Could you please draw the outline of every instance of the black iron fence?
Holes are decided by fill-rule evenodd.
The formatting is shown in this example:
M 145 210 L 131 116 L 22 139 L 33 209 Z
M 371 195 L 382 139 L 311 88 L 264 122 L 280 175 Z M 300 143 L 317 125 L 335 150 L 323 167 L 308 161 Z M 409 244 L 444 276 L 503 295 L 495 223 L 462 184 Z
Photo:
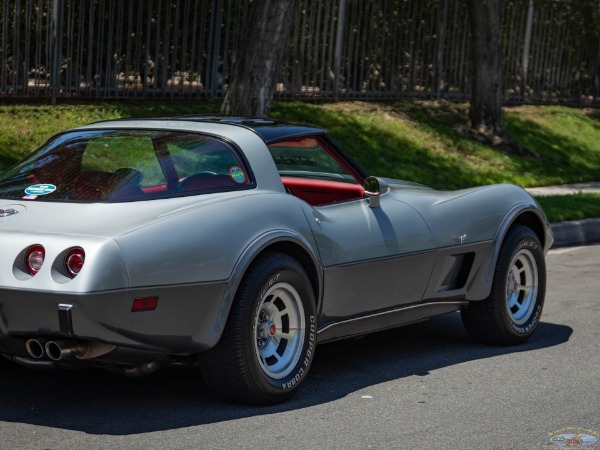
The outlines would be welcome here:
M 0 98 L 48 98 L 199 97 L 218 98 L 223 96 L 233 55 L 247 15 L 249 0 L 0 0 Z M 281 98 L 328 99 L 467 98 L 470 90 L 470 36 L 466 0 L 302 0 L 300 13 L 294 21 L 288 59 L 282 66 L 276 95 Z M 560 102 L 600 104 L 600 0 L 506 0 L 504 27 L 504 79 L 505 97 L 508 102 Z

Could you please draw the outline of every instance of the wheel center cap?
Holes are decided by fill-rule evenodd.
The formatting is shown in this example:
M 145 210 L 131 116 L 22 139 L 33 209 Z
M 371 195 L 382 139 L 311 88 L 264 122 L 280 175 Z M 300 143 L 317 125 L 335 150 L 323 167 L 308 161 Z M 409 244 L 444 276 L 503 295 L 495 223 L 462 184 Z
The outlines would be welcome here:
M 269 330 L 269 334 L 272 336 L 274 336 L 277 330 L 275 324 L 271 324 L 268 330 Z
M 513 288 L 514 292 L 517 292 L 519 288 L 519 285 L 515 280 Z

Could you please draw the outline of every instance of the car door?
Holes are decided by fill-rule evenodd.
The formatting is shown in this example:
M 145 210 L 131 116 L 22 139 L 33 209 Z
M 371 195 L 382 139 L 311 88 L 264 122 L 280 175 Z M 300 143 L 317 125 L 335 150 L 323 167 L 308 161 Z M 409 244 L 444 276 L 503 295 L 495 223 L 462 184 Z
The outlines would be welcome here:
M 422 217 L 410 206 L 384 194 L 378 207 L 371 209 L 366 198 L 359 199 L 337 204 L 312 207 L 306 211 L 317 244 L 324 270 L 324 289 L 321 313 L 321 323 L 343 320 L 421 301 L 429 280 L 435 257 L 432 237 Z
M 304 138 L 275 144 L 269 147 L 288 192 L 304 200 L 303 207 L 317 244 L 324 271 L 324 288 L 320 314 L 320 323 L 338 321 L 387 310 L 420 301 L 426 289 L 435 258 L 433 239 L 425 222 L 415 209 L 386 192 L 380 196 L 379 206 L 371 207 L 357 175 L 352 173 L 340 155 L 335 154 L 322 139 Z

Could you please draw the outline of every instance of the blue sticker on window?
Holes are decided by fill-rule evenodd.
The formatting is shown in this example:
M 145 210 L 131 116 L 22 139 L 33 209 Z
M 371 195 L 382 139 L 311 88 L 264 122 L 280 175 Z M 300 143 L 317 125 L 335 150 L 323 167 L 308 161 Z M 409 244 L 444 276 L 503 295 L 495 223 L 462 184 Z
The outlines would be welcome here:
M 53 192 L 57 189 L 55 185 L 51 184 L 37 184 L 30 186 L 24 191 L 28 195 L 34 195 L 36 196 L 41 195 L 45 195 L 49 194 Z
M 246 180 L 246 176 L 244 172 L 240 167 L 234 166 L 235 167 L 231 167 L 229 172 L 231 177 L 236 183 L 243 184 Z

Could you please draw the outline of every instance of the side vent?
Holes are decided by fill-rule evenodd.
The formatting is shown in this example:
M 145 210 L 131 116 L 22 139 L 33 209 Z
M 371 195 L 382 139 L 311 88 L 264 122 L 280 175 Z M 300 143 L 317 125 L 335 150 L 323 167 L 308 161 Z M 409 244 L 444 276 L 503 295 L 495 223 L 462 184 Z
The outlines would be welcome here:
M 473 252 L 449 256 L 452 260 L 449 269 L 439 290 L 441 292 L 454 290 L 458 290 L 464 288 L 472 268 L 475 257 L 475 253 Z

